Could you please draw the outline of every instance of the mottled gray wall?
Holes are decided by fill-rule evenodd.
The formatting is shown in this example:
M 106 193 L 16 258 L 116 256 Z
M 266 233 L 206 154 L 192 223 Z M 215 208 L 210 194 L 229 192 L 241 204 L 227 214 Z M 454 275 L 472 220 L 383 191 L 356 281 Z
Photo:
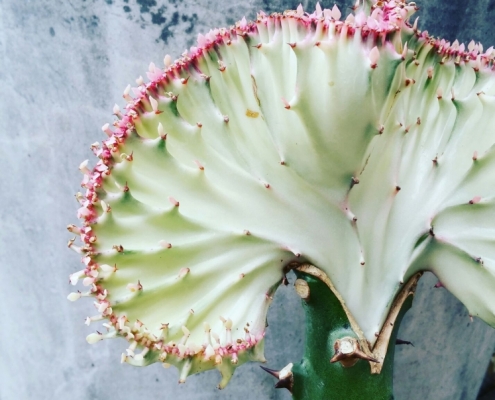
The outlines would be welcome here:
M 156 365 L 141 369 L 119 364 L 120 353 L 126 344 L 121 340 L 109 341 L 92 346 L 86 344 L 85 335 L 92 330 L 82 323 L 91 305 L 83 301 L 73 304 L 66 301 L 68 274 L 79 268 L 78 257 L 66 249 L 67 235 L 64 227 L 75 220 L 76 203 L 72 196 L 78 189 L 80 161 L 91 157 L 88 144 L 101 139 L 100 126 L 111 119 L 111 110 L 126 85 L 145 72 L 150 61 L 160 64 L 165 53 L 177 56 L 193 43 L 197 33 L 212 27 L 228 25 L 246 15 L 253 18 L 256 10 L 276 11 L 296 7 L 299 1 L 236 0 L 0 0 L 0 353 L 0 399 L 171 399 L 175 398 L 220 399 L 290 399 L 287 392 L 273 390 L 273 380 L 255 364 L 244 366 L 237 371 L 230 385 L 223 392 L 215 389 L 218 378 L 215 372 L 191 377 L 185 385 L 177 385 L 177 371 Z M 495 342 L 495 334 L 480 321 L 470 322 L 466 310 L 443 289 L 431 289 L 436 280 L 431 275 L 421 282 L 415 306 L 403 322 L 400 337 L 414 342 L 415 347 L 408 346 L 398 349 L 396 364 L 396 395 L 397 399 L 474 399 Z M 493 26 L 495 1 L 420 0 L 422 27 L 435 34 L 467 41 L 473 38 L 486 44 L 495 43 Z M 277 368 L 298 360 L 302 353 L 303 315 L 292 289 L 282 287 L 270 312 L 267 339 L 268 366 Z M 302 5 L 312 8 L 316 2 L 305 0 Z M 331 6 L 334 2 L 322 1 L 322 6 Z

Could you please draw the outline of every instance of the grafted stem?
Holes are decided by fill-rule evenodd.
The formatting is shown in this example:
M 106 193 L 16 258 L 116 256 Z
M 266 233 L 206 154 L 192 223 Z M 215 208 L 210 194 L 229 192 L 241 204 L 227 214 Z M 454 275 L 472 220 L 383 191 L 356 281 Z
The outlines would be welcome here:
M 354 323 L 336 295 L 328 285 L 314 276 L 300 270 L 294 270 L 301 286 L 302 281 L 306 282 L 308 295 L 303 300 L 303 304 L 306 314 L 306 336 L 305 353 L 301 362 L 292 367 L 293 379 L 292 393 L 294 399 L 306 400 L 310 399 L 355 400 L 369 399 L 380 400 L 388 400 L 393 399 L 393 362 L 396 338 L 400 322 L 406 311 L 411 307 L 413 296 L 407 295 L 401 302 L 402 306 L 395 320 L 393 329 L 388 342 L 388 347 L 380 373 L 372 373 L 373 355 L 367 347 L 359 344 L 362 340 L 353 328 Z M 413 278 L 415 284 L 406 287 L 407 293 L 412 294 L 419 276 Z M 356 345 L 354 349 L 350 347 L 350 343 Z

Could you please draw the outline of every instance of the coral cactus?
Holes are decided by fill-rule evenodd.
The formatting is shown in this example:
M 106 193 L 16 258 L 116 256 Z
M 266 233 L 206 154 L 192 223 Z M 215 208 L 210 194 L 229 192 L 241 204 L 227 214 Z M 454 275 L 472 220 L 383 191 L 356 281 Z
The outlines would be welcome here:
M 311 330 L 324 348 L 314 348 L 301 364 L 272 373 L 299 398 L 318 398 L 329 394 L 325 377 L 316 393 L 302 379 L 323 362 L 336 374 L 357 369 L 368 376 L 391 376 L 390 349 L 400 317 L 422 271 L 429 270 L 478 317 L 495 326 L 495 173 L 495 88 L 493 47 L 487 50 L 472 41 L 468 46 L 436 39 L 409 22 L 416 5 L 392 0 L 360 5 L 344 20 L 338 7 L 306 13 L 301 9 L 268 16 L 261 12 L 253 23 L 244 19 L 229 29 L 217 29 L 198 37 L 198 44 L 172 64 L 170 56 L 165 57 L 165 70 L 150 63 L 147 83 L 139 77 L 136 87 L 124 89 L 125 109 L 114 106 L 115 121 L 102 127 L 108 138 L 91 146 L 99 161 L 91 169 L 86 161 L 80 165 L 85 193 L 79 194 L 81 227 L 70 225 L 67 229 L 81 237 L 81 247 L 71 238 L 68 246 L 80 253 L 85 268 L 69 277 L 72 285 L 81 280 L 87 291 L 70 293 L 69 300 L 91 295 L 97 312 L 86 323 L 103 320 L 108 332 L 88 335 L 89 343 L 121 335 L 130 343 L 121 360 L 140 367 L 157 361 L 178 366 L 182 382 L 188 375 L 216 367 L 222 374 L 221 388 L 226 385 L 236 366 L 250 360 L 262 361 L 266 313 L 273 294 L 290 269 L 297 270 L 296 288 L 311 313 L 316 313 Z M 318 361 L 318 352 L 329 346 L 331 357 Z

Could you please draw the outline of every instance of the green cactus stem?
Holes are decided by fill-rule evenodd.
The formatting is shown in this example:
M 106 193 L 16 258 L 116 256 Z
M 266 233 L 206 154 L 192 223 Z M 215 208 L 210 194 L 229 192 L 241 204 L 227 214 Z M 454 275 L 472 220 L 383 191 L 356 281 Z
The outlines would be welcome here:
M 387 400 L 393 399 L 393 366 L 394 352 L 400 323 L 404 315 L 411 306 L 415 289 L 421 274 L 414 276 L 403 288 L 396 298 L 382 330 L 373 348 L 370 347 L 349 311 L 324 272 L 312 266 L 305 265 L 295 269 L 297 280 L 295 284 L 296 290 L 302 298 L 302 303 L 306 313 L 306 332 L 305 351 L 302 361 L 297 364 L 290 364 L 281 371 L 270 371 L 278 380 L 276 387 L 290 389 L 294 399 L 317 399 L 356 400 L 366 399 Z
M 470 313 L 495 326 L 495 79 L 493 50 L 472 42 L 467 46 L 433 38 L 408 20 L 417 8 L 414 3 L 386 0 L 356 8 L 344 20 L 338 7 L 305 13 L 302 7 L 279 14 L 259 14 L 255 22 L 242 21 L 227 29 L 216 29 L 198 37 L 198 44 L 174 63 L 166 55 L 163 68 L 150 64 L 147 83 L 141 77 L 124 91 L 125 109 L 114 106 L 115 121 L 102 127 L 107 139 L 91 146 L 99 160 L 91 168 L 86 160 L 80 165 L 85 193 L 78 193 L 80 226 L 67 227 L 75 235 L 68 246 L 80 254 L 84 267 L 69 278 L 75 286 L 80 280 L 86 289 L 69 294 L 70 301 L 92 296 L 96 310 L 86 324 L 104 324 L 86 338 L 89 343 L 120 336 L 129 343 L 120 361 L 141 367 L 156 362 L 179 367 L 181 383 L 191 374 L 216 368 L 222 376 L 219 387 L 224 387 L 238 366 L 247 361 L 265 361 L 263 350 L 267 312 L 274 292 L 289 270 L 308 264 L 318 267 L 328 279 L 348 318 L 346 323 L 332 296 L 322 294 L 318 304 L 308 302 L 315 325 L 309 335 L 325 334 L 307 354 L 308 366 L 337 374 L 349 351 L 358 351 L 378 361 L 369 371 L 376 376 L 385 367 L 387 377 L 362 378 L 370 386 L 388 385 L 391 363 L 386 357 L 391 331 L 382 336 L 403 286 L 421 271 L 433 271 L 447 289 L 464 302 Z M 342 353 L 329 365 L 328 341 L 348 322 L 359 342 L 341 339 Z M 311 278 L 302 278 L 316 294 L 322 292 Z M 364 360 L 344 371 L 366 371 Z

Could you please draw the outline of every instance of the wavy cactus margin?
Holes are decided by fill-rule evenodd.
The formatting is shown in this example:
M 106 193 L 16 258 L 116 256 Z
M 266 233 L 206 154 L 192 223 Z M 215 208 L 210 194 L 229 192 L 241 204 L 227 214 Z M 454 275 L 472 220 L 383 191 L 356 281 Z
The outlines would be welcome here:
M 114 106 L 115 121 L 102 127 L 108 138 L 91 146 L 99 161 L 91 168 L 86 160 L 80 165 L 85 193 L 77 195 L 82 226 L 70 225 L 68 230 L 80 236 L 81 246 L 72 238 L 68 246 L 81 254 L 84 268 L 69 277 L 72 284 L 82 283 L 88 289 L 69 294 L 69 301 L 92 296 L 97 312 L 85 322 L 104 321 L 105 333 L 96 332 L 86 337 L 89 344 L 119 335 L 130 343 L 121 360 L 138 367 L 158 362 L 179 367 L 181 383 L 191 374 L 215 368 L 223 375 L 219 387 L 225 387 L 236 367 L 249 360 L 264 361 L 263 344 L 267 311 L 274 292 L 289 270 L 297 272 L 296 288 L 307 312 L 307 348 L 302 362 L 271 373 L 298 398 L 391 398 L 393 346 L 401 317 L 410 304 L 421 271 L 433 271 L 444 286 L 465 303 L 470 313 L 495 326 L 495 88 L 493 47 L 484 51 L 482 45 L 471 42 L 468 46 L 431 37 L 409 21 L 417 6 L 393 0 L 358 4 L 344 21 L 337 7 L 305 13 L 302 8 L 273 15 L 259 14 L 255 22 L 242 21 L 227 29 L 213 29 L 175 63 L 166 55 L 164 70 L 150 63 L 147 83 L 141 77 L 124 91 L 125 109 Z

